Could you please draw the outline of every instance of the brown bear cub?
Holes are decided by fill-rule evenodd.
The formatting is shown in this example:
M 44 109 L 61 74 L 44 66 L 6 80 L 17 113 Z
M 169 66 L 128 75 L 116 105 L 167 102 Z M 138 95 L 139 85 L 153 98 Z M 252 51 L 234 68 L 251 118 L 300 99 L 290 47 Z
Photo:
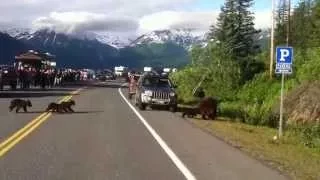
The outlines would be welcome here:
M 55 103 L 53 102 L 49 104 L 46 110 L 47 111 L 57 112 L 61 113 L 66 112 L 74 112 L 74 110 L 70 107 L 75 105 L 75 101 L 73 100 L 68 100 L 70 101 L 66 101 L 59 103 Z
M 200 115 L 200 109 L 197 107 L 192 108 L 188 108 L 184 107 L 186 108 L 182 108 L 182 113 L 183 111 L 182 115 L 183 119 L 186 115 L 190 118 L 192 118 L 198 115 L 199 113 Z
M 209 119 L 213 120 L 216 118 L 217 112 L 217 104 L 218 104 L 216 100 L 215 99 L 211 97 L 207 97 L 207 98 L 202 99 L 198 107 L 192 108 L 183 108 L 182 118 L 183 116 L 184 118 L 186 114 L 189 117 L 193 117 L 199 114 L 203 116 L 201 117 L 206 120 L 209 118 Z
M 17 99 L 13 99 L 10 104 L 9 109 L 9 110 L 11 113 L 13 109 L 16 108 L 16 112 L 17 114 L 22 107 L 25 113 L 26 111 L 27 113 L 27 107 L 32 107 L 32 104 L 30 100 Z

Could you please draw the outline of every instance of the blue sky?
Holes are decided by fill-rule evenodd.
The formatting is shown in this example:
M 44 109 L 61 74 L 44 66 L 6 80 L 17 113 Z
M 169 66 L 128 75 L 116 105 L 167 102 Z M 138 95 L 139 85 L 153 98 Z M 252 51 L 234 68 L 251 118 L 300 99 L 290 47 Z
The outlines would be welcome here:
M 255 24 L 257 28 L 267 28 L 271 26 L 271 19 L 272 0 L 255 0 L 252 8 L 254 12 L 255 16 Z M 191 12 L 205 12 L 210 13 L 210 12 L 215 14 L 213 18 L 217 17 L 220 11 L 220 7 L 224 4 L 226 0 L 194 0 L 193 3 L 189 4 L 185 7 L 180 8 Z M 296 5 L 299 0 L 291 0 L 293 8 Z M 276 1 L 276 5 L 281 1 L 279 0 L 274 0 Z M 202 21 L 201 17 L 198 17 L 199 21 Z M 203 16 L 207 16 L 209 15 L 205 15 Z
M 225 0 L 199 0 L 195 5 L 196 9 L 207 10 L 215 10 L 220 9 L 220 7 L 224 4 Z M 255 3 L 253 8 L 258 11 L 258 10 L 262 10 L 271 9 L 272 3 L 271 5 L 271 0 L 255 0 Z M 297 0 L 292 0 L 292 3 L 294 4 L 299 1 Z

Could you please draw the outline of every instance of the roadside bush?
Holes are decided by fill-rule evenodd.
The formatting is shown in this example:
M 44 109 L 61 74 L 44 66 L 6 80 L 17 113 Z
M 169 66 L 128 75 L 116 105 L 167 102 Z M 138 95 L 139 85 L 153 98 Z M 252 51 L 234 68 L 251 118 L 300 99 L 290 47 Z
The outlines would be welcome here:
M 293 133 L 299 137 L 300 137 L 300 142 L 304 145 L 311 148 L 320 148 L 320 123 L 314 123 L 316 124 L 302 125 L 292 125 L 288 127 L 289 132 Z
M 239 72 L 239 66 L 231 60 L 225 52 L 223 45 L 218 45 L 209 43 L 207 48 L 201 49 L 197 48 L 192 52 L 192 56 L 197 58 L 192 64 L 181 70 L 175 73 L 171 74 L 170 78 L 172 79 L 174 83 L 178 85 L 177 91 L 178 91 L 180 102 L 188 103 L 196 100 L 193 96 L 193 91 L 197 86 L 200 81 L 203 80 L 201 85 L 203 88 L 207 96 L 212 96 L 217 98 L 221 101 L 228 100 L 236 98 L 236 93 L 238 89 L 238 85 L 240 77 Z
M 280 84 L 275 80 L 269 80 L 267 73 L 262 73 L 257 75 L 254 79 L 246 84 L 242 87 L 237 95 L 238 102 L 233 102 L 241 105 L 238 106 L 242 109 L 238 110 L 238 112 L 242 112 L 240 116 L 243 122 L 253 125 L 264 125 L 273 126 L 274 122 L 269 122 L 272 111 L 272 108 L 275 101 L 280 90 Z
M 281 81 L 277 78 L 270 80 L 267 73 L 262 73 L 256 75 L 254 79 L 246 83 L 239 91 L 237 95 L 237 102 L 233 102 L 239 104 L 243 104 L 239 107 L 243 108 L 240 110 L 242 113 L 241 117 L 244 118 L 243 122 L 253 125 L 264 125 L 272 127 L 278 126 L 277 120 L 279 108 L 280 95 L 281 85 Z M 293 78 L 288 78 L 285 82 L 285 90 L 284 88 L 285 95 L 293 88 L 299 84 L 297 80 Z
M 201 78 L 201 68 L 188 66 L 189 67 L 184 68 L 184 69 L 170 75 L 171 80 L 172 78 L 173 83 L 177 85 L 178 86 L 177 90 L 179 102 L 183 103 L 184 104 L 188 104 L 196 101 L 197 100 L 193 97 L 192 92 L 194 88 L 197 84 Z
M 242 122 L 243 122 L 244 118 L 244 114 L 243 109 L 241 104 L 236 102 L 224 102 L 220 104 L 219 105 L 218 109 L 219 113 L 219 116 L 231 118 L 231 120 L 238 120 Z

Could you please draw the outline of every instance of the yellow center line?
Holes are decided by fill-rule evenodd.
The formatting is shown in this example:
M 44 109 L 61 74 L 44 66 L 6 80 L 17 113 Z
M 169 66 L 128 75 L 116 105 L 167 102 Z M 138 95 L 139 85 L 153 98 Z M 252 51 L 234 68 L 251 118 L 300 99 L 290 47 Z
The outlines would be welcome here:
M 39 126 L 51 116 L 53 114 L 50 112 L 45 112 L 43 113 L 34 119 L 25 126 L 15 133 L 10 137 L 4 141 L 0 144 L 0 157 L 1 157 L 7 152 L 24 138 L 37 128 Z M 71 96 L 78 93 L 83 89 L 81 88 L 71 93 L 72 95 L 69 95 L 62 98 L 59 102 L 60 103 L 64 101 L 70 100 L 73 97 Z
M 50 117 L 52 113 L 49 113 L 47 114 L 33 125 L 33 126 L 28 129 L 22 134 L 16 138 L 6 146 L 1 149 L 0 152 L 0 157 L 1 157 L 7 152 L 14 146 L 19 143 L 19 142 L 33 131 L 45 121 Z
M 25 126 L 18 131 L 9 138 L 0 144 L 0 149 L 4 148 L 3 147 L 14 139 L 22 133 L 27 129 L 32 126 L 38 121 L 42 118 L 47 114 L 49 113 L 47 112 L 45 112 L 43 113 L 34 119 Z M 65 96 L 67 97 L 63 97 L 59 102 L 59 103 L 63 101 L 69 97 L 70 96 Z
M 44 113 L 42 114 L 33 120 L 24 127 L 22 128 L 14 134 L 9 138 L 0 144 L 0 149 L 4 148 L 4 146 L 5 146 L 14 139 L 20 135 L 27 129 L 33 125 L 39 120 L 47 114 L 48 113 Z

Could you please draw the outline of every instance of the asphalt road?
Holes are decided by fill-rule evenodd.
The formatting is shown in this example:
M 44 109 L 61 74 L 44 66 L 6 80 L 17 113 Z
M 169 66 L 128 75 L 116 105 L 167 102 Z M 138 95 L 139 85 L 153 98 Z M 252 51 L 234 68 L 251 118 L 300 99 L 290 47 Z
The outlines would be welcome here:
M 75 113 L 69 114 L 51 114 L 36 128 L 28 135 L 0 157 L 0 180 L 7 180 L 109 180 L 180 180 L 184 179 L 215 180 L 244 180 L 269 179 L 281 180 L 286 178 L 277 172 L 265 166 L 219 140 L 196 128 L 181 118 L 179 113 L 174 114 L 163 111 L 156 111 L 134 112 L 119 93 L 119 83 L 108 83 L 103 85 L 85 88 L 79 94 L 72 97 L 76 102 Z M 50 102 L 67 95 L 77 88 L 65 88 L 57 91 L 53 91 L 48 94 L 30 98 L 35 105 L 30 109 L 31 113 L 8 113 L 8 103 L 11 98 L 2 96 L 0 100 L 0 135 L 2 142 L 33 119 L 41 114 L 46 105 Z M 122 93 L 126 95 L 125 88 Z
M 29 91 L 0 91 L 0 141 L 2 141 L 9 136 L 24 126 L 34 118 L 40 115 L 46 108 L 49 102 L 54 102 L 60 99 L 64 96 L 69 95 L 71 92 L 76 90 L 78 88 L 55 88 L 53 89 L 49 89 L 45 91 L 41 91 L 40 89 L 33 89 Z M 32 107 L 28 109 L 29 113 L 17 113 L 9 112 L 10 101 L 16 98 L 25 99 L 29 99 L 32 103 Z

